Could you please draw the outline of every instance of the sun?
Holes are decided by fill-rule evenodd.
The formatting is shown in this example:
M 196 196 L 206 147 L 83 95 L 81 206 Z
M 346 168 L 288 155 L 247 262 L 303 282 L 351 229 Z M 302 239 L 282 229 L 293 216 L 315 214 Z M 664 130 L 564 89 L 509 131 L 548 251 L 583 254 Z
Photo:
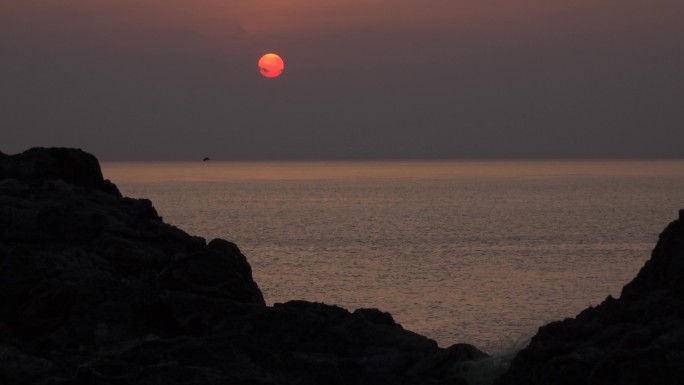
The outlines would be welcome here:
M 268 53 L 259 58 L 258 65 L 261 75 L 268 78 L 275 78 L 281 75 L 284 69 L 284 62 L 282 58 L 278 55 L 274 53 Z

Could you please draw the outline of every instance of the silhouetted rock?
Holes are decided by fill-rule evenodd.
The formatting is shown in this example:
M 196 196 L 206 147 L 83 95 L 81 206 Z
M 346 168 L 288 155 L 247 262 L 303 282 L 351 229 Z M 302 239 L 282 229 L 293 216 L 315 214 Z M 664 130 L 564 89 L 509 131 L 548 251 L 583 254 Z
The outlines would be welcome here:
M 70 184 L 95 188 L 117 196 L 121 195 L 116 186 L 103 178 L 99 163 L 93 155 L 86 153 L 79 149 L 59 148 L 32 148 L 20 154 L 9 156 L 0 156 L 0 180 L 11 178 L 26 182 L 34 182 L 50 180 L 61 180 Z
M 115 186 L 103 179 L 97 159 L 79 150 L 61 149 L 32 149 L 20 155 L 0 156 L 0 384 L 71 385 L 126 384 L 415 384 L 462 384 L 459 362 L 483 358 L 485 354 L 466 344 L 440 350 L 434 341 L 401 328 L 388 313 L 364 308 L 353 313 L 335 306 L 298 301 L 267 307 L 252 274 L 249 263 L 235 244 L 217 238 L 208 243 L 163 222 L 149 200 L 122 198 Z
M 570 384 L 574 385 L 591 384 L 684 384 L 684 209 L 679 214 L 679 219 L 673 222 L 663 231 L 650 259 L 644 266 L 634 280 L 624 287 L 619 300 L 609 296 L 600 306 L 587 308 L 575 318 L 556 322 L 541 327 L 528 346 L 515 357 L 508 372 L 497 382 L 501 385 Z

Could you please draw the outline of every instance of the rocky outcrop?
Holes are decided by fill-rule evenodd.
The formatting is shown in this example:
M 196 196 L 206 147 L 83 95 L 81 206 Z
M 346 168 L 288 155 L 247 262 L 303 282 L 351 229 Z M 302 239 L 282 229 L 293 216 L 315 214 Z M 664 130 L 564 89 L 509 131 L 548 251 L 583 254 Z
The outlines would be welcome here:
M 20 155 L 0 155 L 0 384 L 72 385 L 127 384 L 463 384 L 464 367 L 457 363 L 481 359 L 486 355 L 469 345 L 456 345 L 446 349 L 438 348 L 434 341 L 401 328 L 389 314 L 372 308 L 351 312 L 335 306 L 297 301 L 268 307 L 254 279 L 248 262 L 235 244 L 219 239 L 208 242 L 164 223 L 148 200 L 123 198 L 114 184 L 103 179 L 98 162 L 92 155 L 73 149 L 32 149 Z
M 684 384 L 684 209 L 679 214 L 679 219 L 673 222 L 663 231 L 650 259 L 639 272 L 636 278 L 624 287 L 619 300 L 609 297 L 600 305 L 587 309 L 574 318 L 552 323 L 541 327 L 528 346 L 515 357 L 508 371 L 497 383 L 503 385 L 565 384 L 569 385 L 598 384 Z
M 11 156 L 0 153 L 0 180 L 7 179 L 14 179 L 25 182 L 34 182 L 44 180 L 60 180 L 67 183 L 95 188 L 117 196 L 121 196 L 115 185 L 104 179 L 98 161 L 94 156 L 79 149 L 57 148 L 32 148 L 23 153 Z

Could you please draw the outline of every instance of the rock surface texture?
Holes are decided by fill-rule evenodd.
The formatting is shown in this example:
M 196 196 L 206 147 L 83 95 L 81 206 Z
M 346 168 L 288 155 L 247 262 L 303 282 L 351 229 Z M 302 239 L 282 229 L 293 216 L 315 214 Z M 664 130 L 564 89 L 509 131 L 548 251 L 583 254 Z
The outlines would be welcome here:
M 123 198 L 114 184 L 103 179 L 97 158 L 79 150 L 56 148 L 37 148 L 12 156 L 0 153 L 0 384 L 49 384 L 53 385 L 144 384 L 464 384 L 464 362 L 485 358 L 485 354 L 469 345 L 456 345 L 442 350 L 434 341 L 403 329 L 388 313 L 365 308 L 352 313 L 336 306 L 298 301 L 267 307 L 246 259 L 235 244 L 218 239 L 207 242 L 164 223 L 148 200 Z
M 584 310 L 576 318 L 555 322 L 541 327 L 529 345 L 516 356 L 506 374 L 498 380 L 497 385 L 565 384 L 569 385 L 638 384 L 669 385 L 684 384 L 684 209 L 679 214 L 679 219 L 673 222 L 663 231 L 650 259 L 643 267 L 635 279 L 624 287 L 619 300 L 609 297 L 600 305 Z

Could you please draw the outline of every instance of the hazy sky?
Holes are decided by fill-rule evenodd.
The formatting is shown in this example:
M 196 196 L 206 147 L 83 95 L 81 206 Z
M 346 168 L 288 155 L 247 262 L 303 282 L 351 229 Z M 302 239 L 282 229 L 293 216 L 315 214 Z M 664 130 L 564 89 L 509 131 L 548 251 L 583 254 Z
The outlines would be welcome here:
M 243 159 L 530 158 L 619 158 L 684 157 L 684 0 L 233 0 L 1 0 L 0 11 L 0 151 L 13 154 L 34 146 L 77 146 L 105 160 Z M 267 79 L 260 75 L 256 63 L 262 54 L 273 51 L 282 55 L 287 66 L 281 78 Z

